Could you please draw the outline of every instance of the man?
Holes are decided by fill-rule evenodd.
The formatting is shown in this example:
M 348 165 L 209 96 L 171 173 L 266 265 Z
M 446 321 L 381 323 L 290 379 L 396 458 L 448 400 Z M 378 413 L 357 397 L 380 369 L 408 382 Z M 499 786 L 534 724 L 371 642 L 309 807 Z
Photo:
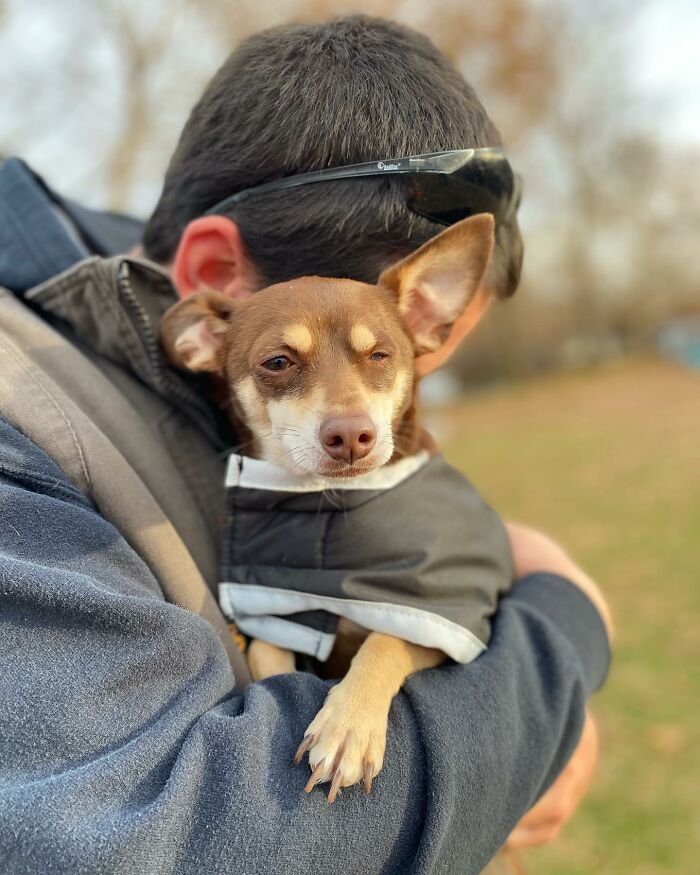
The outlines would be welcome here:
M 414 676 L 394 703 L 384 769 L 369 799 L 351 789 L 331 808 L 321 793 L 304 796 L 305 772 L 290 765 L 295 746 L 325 697 L 329 683 L 300 672 L 245 687 L 246 670 L 214 601 L 224 452 L 233 440 L 216 408 L 201 401 L 205 388 L 166 368 L 157 343 L 157 321 L 175 295 L 213 287 L 233 296 L 275 280 L 311 273 L 375 280 L 382 266 L 439 232 L 441 225 L 407 208 L 405 188 L 386 177 L 323 182 L 208 211 L 237 191 L 309 170 L 449 149 L 498 146 L 498 134 L 472 90 L 425 38 L 389 22 L 354 17 L 324 25 L 287 27 L 261 33 L 242 44 L 217 74 L 184 128 L 156 210 L 144 229 L 127 220 L 90 212 L 57 196 L 17 160 L 0 166 L 0 302 L 0 608 L 4 631 L 0 653 L 0 872 L 287 872 L 479 872 L 579 748 L 568 769 L 513 835 L 522 846 L 559 825 L 580 796 L 596 754 L 584 701 L 604 678 L 608 658 L 607 611 L 595 585 L 551 541 L 522 527 L 510 526 L 518 581 L 497 612 L 490 649 L 469 667 L 449 666 Z M 513 213 L 498 226 L 496 251 L 484 287 L 453 334 L 452 347 L 492 299 L 515 291 L 522 253 Z M 152 262 L 119 254 L 141 245 Z

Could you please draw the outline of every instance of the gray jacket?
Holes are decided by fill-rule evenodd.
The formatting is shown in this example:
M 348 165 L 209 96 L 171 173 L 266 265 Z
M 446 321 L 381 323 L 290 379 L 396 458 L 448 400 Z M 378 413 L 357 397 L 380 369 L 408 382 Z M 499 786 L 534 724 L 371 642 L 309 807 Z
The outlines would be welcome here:
M 229 460 L 226 528 L 220 594 L 221 606 L 243 632 L 325 662 L 334 646 L 338 617 L 345 617 L 370 630 L 385 632 L 427 647 L 440 649 L 457 662 L 468 663 L 483 651 L 491 634 L 489 620 L 501 595 L 511 587 L 513 571 L 507 535 L 497 515 L 484 503 L 472 485 L 440 456 L 423 452 L 349 481 L 321 482 L 318 477 L 295 474 L 263 461 L 233 455 Z

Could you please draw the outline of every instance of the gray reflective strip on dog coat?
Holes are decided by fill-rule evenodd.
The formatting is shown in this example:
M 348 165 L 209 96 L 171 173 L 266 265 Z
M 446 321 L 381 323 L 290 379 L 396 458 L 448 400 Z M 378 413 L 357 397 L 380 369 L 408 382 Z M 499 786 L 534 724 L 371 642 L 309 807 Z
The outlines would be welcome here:
M 511 586 L 513 570 L 507 535 L 499 517 L 484 503 L 472 485 L 440 456 L 421 453 L 347 481 L 299 475 L 268 463 L 234 455 L 230 457 L 227 474 L 227 515 L 219 596 L 222 609 L 244 633 L 324 661 L 332 651 L 339 616 L 368 628 L 441 650 L 457 662 L 471 662 L 486 646 L 490 633 L 489 619 L 500 595 Z

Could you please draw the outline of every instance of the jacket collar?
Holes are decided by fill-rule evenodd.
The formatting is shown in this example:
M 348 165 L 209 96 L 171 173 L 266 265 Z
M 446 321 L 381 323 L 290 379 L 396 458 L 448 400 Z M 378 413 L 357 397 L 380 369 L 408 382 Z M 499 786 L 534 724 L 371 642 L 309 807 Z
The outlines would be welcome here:
M 216 446 L 222 448 L 230 444 L 232 436 L 225 420 L 206 400 L 208 383 L 202 378 L 183 374 L 169 367 L 160 347 L 158 331 L 161 316 L 177 299 L 168 274 L 157 265 L 144 259 L 118 256 L 106 259 L 95 257 L 84 260 L 28 291 L 25 300 L 61 329 L 66 331 L 86 349 L 106 358 L 129 371 L 145 384 L 187 414 L 209 437 Z

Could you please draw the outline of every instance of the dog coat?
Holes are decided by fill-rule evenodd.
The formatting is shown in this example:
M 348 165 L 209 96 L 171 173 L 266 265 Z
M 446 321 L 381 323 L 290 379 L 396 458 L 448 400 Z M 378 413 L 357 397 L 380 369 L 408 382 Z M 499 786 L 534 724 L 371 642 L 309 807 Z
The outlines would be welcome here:
M 512 585 L 513 569 L 507 534 L 497 514 L 485 504 L 472 485 L 440 456 L 423 452 L 346 481 L 293 473 L 273 464 L 236 455 L 230 457 L 227 470 L 227 508 L 219 599 L 223 611 L 245 634 L 326 661 L 334 645 L 338 618 L 345 617 L 364 627 L 442 651 L 457 662 L 468 663 L 486 647 L 490 633 L 489 619 L 500 595 Z

